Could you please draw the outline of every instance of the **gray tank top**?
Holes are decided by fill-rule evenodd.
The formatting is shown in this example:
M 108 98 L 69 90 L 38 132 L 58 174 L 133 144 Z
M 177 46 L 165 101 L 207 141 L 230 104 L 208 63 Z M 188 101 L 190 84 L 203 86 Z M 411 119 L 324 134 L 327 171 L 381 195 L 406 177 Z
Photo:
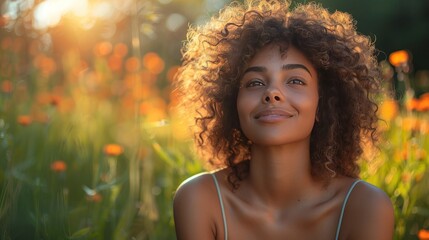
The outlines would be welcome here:
M 210 174 L 212 175 L 216 188 L 220 204 L 224 229 L 224 240 L 228 240 L 228 231 L 226 218 L 225 214 L 225 210 L 220 189 L 217 179 L 214 173 Z M 337 227 L 336 232 L 335 240 L 338 240 L 341 227 L 345 209 L 348 200 L 354 188 L 358 183 L 362 181 L 363 180 L 357 180 L 353 182 L 353 183 L 350 187 L 343 202 L 341 210 L 340 216 Z

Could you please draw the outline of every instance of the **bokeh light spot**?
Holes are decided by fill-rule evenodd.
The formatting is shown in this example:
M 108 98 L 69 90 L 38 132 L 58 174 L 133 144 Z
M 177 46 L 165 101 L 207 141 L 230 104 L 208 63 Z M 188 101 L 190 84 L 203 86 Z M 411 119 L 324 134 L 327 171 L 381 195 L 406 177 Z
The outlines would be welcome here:
M 114 10 L 111 4 L 107 2 L 102 2 L 95 5 L 94 5 L 92 14 L 94 15 L 92 16 L 102 19 L 108 19 L 112 17 L 113 16 L 113 12 Z
M 136 57 L 131 57 L 126 60 L 125 67 L 128 72 L 135 72 L 139 70 L 140 68 L 140 60 Z
M 143 58 L 143 64 L 146 69 L 153 74 L 158 74 L 162 72 L 164 68 L 164 62 L 159 56 L 159 55 L 153 52 L 148 52 Z
M 176 13 L 172 13 L 174 14 L 169 15 L 166 21 L 166 27 L 171 31 L 175 31 L 179 29 L 186 21 L 186 19 L 183 15 Z
M 114 50 L 114 55 L 118 57 L 125 57 L 127 55 L 128 51 L 128 46 L 126 44 L 122 43 L 119 43 L 115 45 Z
M 103 41 L 103 42 L 98 43 L 95 47 L 94 51 L 96 56 L 101 56 L 101 57 L 109 55 L 112 51 L 112 47 L 113 48 L 111 43 L 107 41 Z

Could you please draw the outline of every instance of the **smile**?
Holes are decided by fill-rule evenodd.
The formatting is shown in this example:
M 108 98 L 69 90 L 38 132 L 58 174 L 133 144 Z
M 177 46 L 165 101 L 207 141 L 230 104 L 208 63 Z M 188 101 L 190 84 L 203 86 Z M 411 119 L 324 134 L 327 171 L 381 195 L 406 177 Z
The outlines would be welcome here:
M 259 120 L 270 121 L 276 121 L 282 119 L 289 118 L 294 116 L 295 115 L 291 113 L 283 110 L 277 109 L 268 109 L 257 113 L 255 116 L 255 119 Z

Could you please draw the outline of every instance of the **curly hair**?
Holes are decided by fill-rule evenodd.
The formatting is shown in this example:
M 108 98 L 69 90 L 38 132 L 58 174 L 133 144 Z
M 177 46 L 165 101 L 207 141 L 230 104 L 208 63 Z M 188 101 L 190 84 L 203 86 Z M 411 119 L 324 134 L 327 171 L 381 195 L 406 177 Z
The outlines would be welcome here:
M 351 15 L 341 12 L 331 13 L 320 5 L 313 3 L 299 5 L 291 10 L 289 1 L 248 1 L 244 4 L 235 2 L 228 6 L 204 25 L 190 28 L 182 50 L 183 62 L 177 76 L 176 87 L 183 95 L 182 107 L 189 113 L 190 109 L 196 113 L 195 122 L 197 129 L 195 137 L 197 147 L 202 155 L 213 165 L 232 168 L 228 180 L 234 186 L 245 177 L 248 171 L 251 144 L 240 128 L 236 105 L 239 82 L 245 67 L 259 49 L 268 44 L 275 43 L 297 48 L 309 59 L 317 71 L 319 78 L 319 98 L 317 118 L 310 137 L 310 152 L 312 175 L 326 180 L 338 174 L 357 178 L 359 171 L 357 161 L 363 153 L 363 145 L 368 139 L 372 144 L 377 141 L 376 131 L 377 121 L 377 104 L 373 98 L 380 89 L 378 64 L 376 58 L 374 45 L 370 38 L 358 33 Z

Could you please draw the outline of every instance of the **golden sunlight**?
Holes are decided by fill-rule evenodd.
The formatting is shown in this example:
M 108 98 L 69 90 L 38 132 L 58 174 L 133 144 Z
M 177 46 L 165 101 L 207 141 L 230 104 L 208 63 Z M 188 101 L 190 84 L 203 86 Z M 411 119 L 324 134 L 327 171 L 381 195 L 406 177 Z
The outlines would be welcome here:
M 118 1 L 109 1 L 73 0 L 46 0 L 36 6 L 34 13 L 34 21 L 33 26 L 37 29 L 45 29 L 56 26 L 64 16 L 72 17 L 76 19 L 82 28 L 88 29 L 92 27 L 96 20 L 115 20 L 121 16 L 121 12 L 128 11 L 122 7 L 125 6 L 130 6 L 130 0 L 124 1 L 121 6 L 118 5 Z

